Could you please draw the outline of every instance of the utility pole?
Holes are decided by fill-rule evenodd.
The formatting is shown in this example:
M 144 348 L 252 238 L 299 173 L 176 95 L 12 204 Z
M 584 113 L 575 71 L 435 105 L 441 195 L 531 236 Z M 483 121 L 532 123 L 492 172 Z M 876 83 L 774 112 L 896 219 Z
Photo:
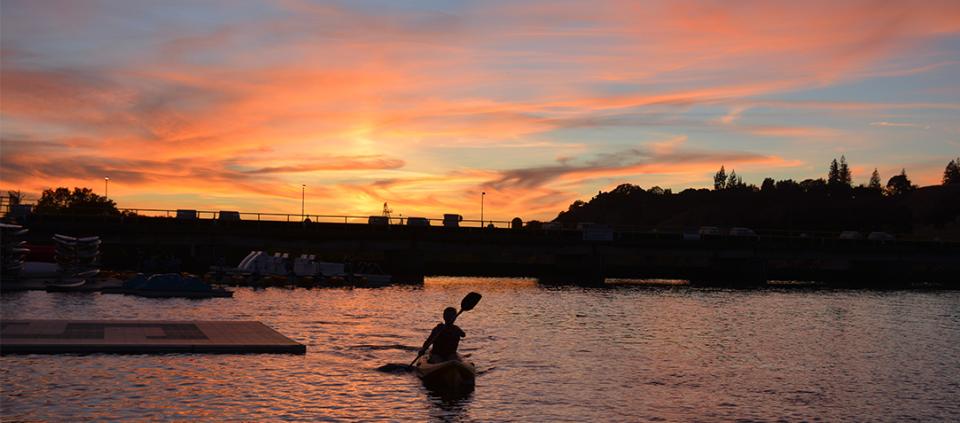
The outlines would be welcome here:
M 109 197 L 108 190 L 108 186 L 110 178 L 108 177 L 104 177 L 105 185 L 105 193 L 104 197 L 107 198 Z
M 302 223 L 305 219 L 305 184 L 302 184 L 302 191 L 301 212 L 301 221 Z
M 485 192 L 482 192 L 481 199 L 481 223 L 480 227 L 483 228 L 484 226 L 484 202 Z

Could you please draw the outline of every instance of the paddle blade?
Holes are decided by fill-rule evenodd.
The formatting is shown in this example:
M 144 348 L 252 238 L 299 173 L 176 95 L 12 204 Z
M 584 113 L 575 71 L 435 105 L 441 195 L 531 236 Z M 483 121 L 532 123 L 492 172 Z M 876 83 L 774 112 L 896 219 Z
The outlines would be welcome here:
M 388 373 L 401 373 L 413 371 L 413 366 L 397 363 L 389 363 L 375 369 L 378 371 Z
M 467 311 L 471 310 L 478 304 L 482 297 L 482 295 L 478 293 L 474 292 L 470 292 L 465 296 L 461 302 L 461 311 Z

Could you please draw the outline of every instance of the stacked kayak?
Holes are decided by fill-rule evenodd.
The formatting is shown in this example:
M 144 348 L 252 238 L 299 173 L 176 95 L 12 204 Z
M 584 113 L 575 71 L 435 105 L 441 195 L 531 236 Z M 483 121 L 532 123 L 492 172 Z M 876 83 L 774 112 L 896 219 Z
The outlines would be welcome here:
M 82 273 L 91 270 L 97 269 L 99 263 L 100 251 L 99 249 L 101 242 L 98 236 L 78 238 L 57 234 L 53 238 L 55 245 L 55 260 L 63 273 L 69 274 Z
M 52 237 L 55 244 L 55 261 L 58 267 L 59 278 L 57 282 L 48 284 L 49 290 L 69 290 L 79 287 L 85 283 L 87 279 L 97 275 L 99 271 L 100 246 L 101 242 L 98 236 L 86 237 L 75 237 L 56 234 Z
M 2 260 L 2 267 L 0 267 L 0 279 L 8 281 L 14 281 L 18 279 L 24 264 L 24 259 L 29 250 L 25 246 L 26 242 L 19 238 L 29 230 L 18 225 L 12 224 L 0 223 L 0 242 L 2 242 L 2 246 L 0 246 L 0 260 Z
M 468 362 L 458 355 L 456 359 L 434 363 L 429 363 L 429 355 L 423 355 L 415 362 L 414 367 L 417 374 L 427 387 L 435 389 L 444 393 L 459 393 L 471 391 L 473 389 L 477 372 L 473 363 Z

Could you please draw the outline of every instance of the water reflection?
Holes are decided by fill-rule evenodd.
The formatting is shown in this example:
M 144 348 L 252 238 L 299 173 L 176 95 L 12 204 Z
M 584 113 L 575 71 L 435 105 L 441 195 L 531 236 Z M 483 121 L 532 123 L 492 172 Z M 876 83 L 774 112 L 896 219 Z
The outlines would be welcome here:
M 426 392 L 428 400 L 432 407 L 430 416 L 441 421 L 465 421 L 469 420 L 469 408 L 474 389 L 471 387 L 468 391 L 454 392 L 436 390 L 426 386 L 424 388 Z
M 0 374 L 3 419 L 63 421 L 90 420 L 218 420 L 226 416 L 245 421 L 302 420 L 585 421 L 688 420 L 960 420 L 960 385 L 956 381 L 960 365 L 960 292 L 740 291 L 678 287 L 542 288 L 530 279 L 433 278 L 424 287 L 375 289 L 239 289 L 234 298 L 203 301 L 160 300 L 112 295 L 78 295 L 35 292 L 2 294 L 2 318 L 121 319 L 251 319 L 260 320 L 309 347 L 305 356 L 263 355 L 3 356 Z M 480 369 L 475 391 L 454 398 L 429 390 L 410 372 L 376 372 L 385 363 L 410 363 L 425 335 L 438 321 L 437 310 L 457 303 L 470 290 L 484 293 L 484 301 L 456 321 L 467 333 L 460 347 Z

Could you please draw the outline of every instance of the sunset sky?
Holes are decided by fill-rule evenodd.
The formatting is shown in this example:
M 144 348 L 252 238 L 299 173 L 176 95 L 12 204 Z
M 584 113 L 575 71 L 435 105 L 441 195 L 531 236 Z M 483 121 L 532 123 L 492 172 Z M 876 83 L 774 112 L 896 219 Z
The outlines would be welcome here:
M 623 182 L 667 188 L 708 187 L 721 163 L 756 185 L 765 177 L 803 179 L 825 176 L 830 159 L 846 154 L 856 183 L 865 183 L 876 166 L 884 181 L 902 168 L 920 185 L 937 184 L 947 162 L 960 154 L 960 1 L 760 1 L 635 2 L 285 1 L 1 1 L 2 56 L 0 87 L 0 189 L 19 189 L 35 199 L 43 188 L 84 185 L 102 194 L 104 177 L 110 177 L 110 196 L 121 207 L 183 208 L 300 213 L 301 184 L 306 184 L 307 213 L 377 215 L 385 201 L 402 215 L 437 217 L 447 211 L 479 219 L 480 192 L 486 191 L 486 218 L 550 219 L 576 199 L 586 200 Z

